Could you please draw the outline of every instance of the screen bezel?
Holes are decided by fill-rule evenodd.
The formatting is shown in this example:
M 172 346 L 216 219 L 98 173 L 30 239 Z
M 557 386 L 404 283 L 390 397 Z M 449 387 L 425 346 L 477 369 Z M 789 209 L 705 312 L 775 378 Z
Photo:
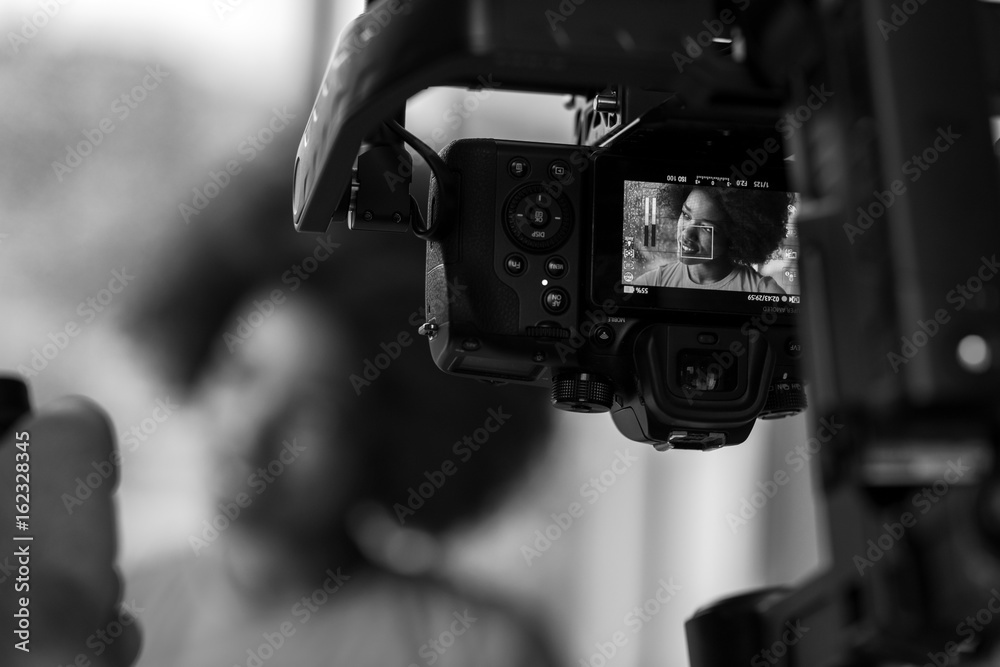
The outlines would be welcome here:
M 595 303 L 602 303 L 609 299 L 622 308 L 637 309 L 637 313 L 648 314 L 652 311 L 719 313 L 750 315 L 771 311 L 780 316 L 796 315 L 801 305 L 801 294 L 782 302 L 779 295 L 759 295 L 755 293 L 679 288 L 652 288 L 645 294 L 638 292 L 624 293 L 622 281 L 624 210 L 624 185 L 626 181 L 666 183 L 666 176 L 685 176 L 692 181 L 680 185 L 701 185 L 711 187 L 730 187 L 735 166 L 661 159 L 636 158 L 610 154 L 601 154 L 595 158 L 591 295 Z M 770 162 L 760 166 L 747 180 L 750 185 L 762 181 L 768 183 L 768 188 L 746 188 L 789 192 L 784 160 L 774 155 Z M 698 176 L 719 176 L 717 181 L 695 183 L 693 179 Z M 778 301 L 770 300 L 768 296 L 778 296 Z

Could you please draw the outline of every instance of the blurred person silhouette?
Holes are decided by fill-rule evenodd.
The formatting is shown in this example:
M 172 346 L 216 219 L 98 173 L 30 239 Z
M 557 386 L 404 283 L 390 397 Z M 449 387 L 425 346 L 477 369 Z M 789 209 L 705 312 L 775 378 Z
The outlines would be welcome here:
M 325 298 L 304 295 L 282 303 L 231 356 L 221 351 L 193 401 L 216 424 L 210 435 L 224 451 L 214 516 L 189 541 L 193 551 L 129 579 L 129 595 L 153 604 L 163 599 L 174 611 L 173 625 L 146 628 L 146 650 L 139 665 L 247 664 L 249 652 L 287 642 L 281 663 L 304 664 L 326 657 L 334 664 L 498 664 L 553 664 L 536 630 L 513 613 L 434 578 L 437 534 L 461 520 L 473 520 L 520 471 L 545 435 L 545 401 L 530 406 L 528 397 L 452 385 L 420 372 L 426 350 L 374 345 L 374 341 L 400 340 L 399 329 L 372 327 L 362 312 L 324 310 Z M 362 355 L 372 354 L 380 367 L 392 358 L 386 349 L 399 355 L 371 384 L 351 384 L 364 376 Z M 392 295 L 348 282 L 384 313 L 394 312 Z
M 757 272 L 753 266 L 763 264 L 775 254 L 784 238 L 790 200 L 786 193 L 741 189 L 693 187 L 665 189 L 666 194 L 682 193 L 680 197 L 668 197 L 666 204 L 670 218 L 677 220 L 677 259 L 663 264 L 637 277 L 632 284 L 665 287 L 723 290 L 782 294 L 786 293 L 774 279 Z
M 500 387 L 445 375 L 435 368 L 422 338 L 414 334 L 423 310 L 423 242 L 408 235 L 349 233 L 343 228 L 321 236 L 295 234 L 291 226 L 289 173 L 277 151 L 244 171 L 202 217 L 150 264 L 163 278 L 130 304 L 130 332 L 155 355 L 168 378 L 187 393 L 187 410 L 200 412 L 209 439 L 218 443 L 218 481 L 212 515 L 189 539 L 190 550 L 140 567 L 126 577 L 125 598 L 138 605 L 144 643 L 138 665 L 246 665 L 556 665 L 543 621 L 510 601 L 451 582 L 440 565 L 440 539 L 455 528 L 484 518 L 545 450 L 552 421 L 545 392 L 524 387 Z M 104 608 L 120 594 L 109 561 L 114 552 L 112 483 L 93 512 L 73 517 L 74 535 L 94 529 L 105 538 L 93 559 L 80 558 L 80 575 L 104 572 L 103 584 L 72 598 Z M 111 449 L 111 431 L 98 409 L 73 402 L 56 418 L 65 429 L 60 446 L 77 447 L 70 434 L 78 431 L 86 449 Z M 111 651 L 71 642 L 58 659 L 74 659 L 73 647 L 84 649 L 91 664 L 128 665 L 135 646 L 132 632 Z M 100 613 L 76 620 L 72 604 L 60 613 L 82 627 L 99 622 Z M 48 631 L 67 621 L 56 613 Z
M 209 438 L 219 444 L 219 483 L 212 515 L 189 540 L 191 551 L 137 572 L 128 579 L 129 596 L 158 606 L 138 665 L 314 665 L 324 664 L 553 665 L 556 661 L 539 622 L 511 604 L 456 586 L 440 574 L 438 538 L 454 527 L 480 519 L 543 451 L 550 431 L 550 408 L 544 394 L 524 387 L 499 387 L 445 375 L 435 368 L 416 326 L 423 321 L 423 243 L 410 236 L 358 232 L 300 236 L 291 231 L 289 182 L 277 177 L 273 189 L 248 180 L 246 190 L 234 182 L 215 215 L 242 223 L 231 227 L 244 252 L 279 255 L 263 263 L 279 270 L 242 273 L 242 281 L 218 281 L 218 264 L 200 243 L 199 258 L 135 312 L 136 331 L 158 333 L 164 360 L 192 390 L 190 404 L 203 415 Z M 193 293 L 211 318 L 187 320 L 173 333 L 170 325 L 185 319 Z M 253 241 L 254 227 L 278 226 Z M 215 301 L 204 298 L 220 283 Z

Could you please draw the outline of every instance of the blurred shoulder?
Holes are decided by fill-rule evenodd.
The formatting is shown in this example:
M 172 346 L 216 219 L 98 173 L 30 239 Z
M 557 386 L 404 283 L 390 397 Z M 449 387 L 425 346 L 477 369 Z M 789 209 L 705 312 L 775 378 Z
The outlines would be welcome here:
M 368 637 L 366 653 L 376 646 L 388 649 L 384 638 L 395 637 L 395 645 L 389 653 L 396 653 L 400 664 L 434 664 L 444 667 L 475 664 L 485 667 L 508 665 L 547 667 L 558 663 L 544 631 L 536 620 L 496 598 L 461 589 L 441 580 L 425 577 L 406 577 L 380 573 L 359 577 L 353 591 L 346 585 L 344 591 L 351 602 L 342 606 L 359 636 Z M 334 615 L 327 621 L 341 628 L 343 620 Z

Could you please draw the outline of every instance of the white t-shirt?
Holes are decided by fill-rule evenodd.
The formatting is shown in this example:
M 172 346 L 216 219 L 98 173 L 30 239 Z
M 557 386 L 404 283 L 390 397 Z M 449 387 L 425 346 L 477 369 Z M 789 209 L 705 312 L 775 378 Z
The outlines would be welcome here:
M 142 568 L 128 577 L 126 600 L 135 601 L 143 636 L 143 648 L 136 667 L 323 667 L 383 665 L 399 666 L 476 667 L 552 667 L 553 661 L 518 620 L 496 605 L 428 581 L 374 572 L 359 574 L 336 568 L 327 571 L 344 579 L 342 590 L 326 588 L 299 591 L 279 601 L 253 597 L 241 589 L 227 570 L 221 555 L 205 554 L 195 558 L 186 553 Z
M 634 280 L 632 284 L 666 287 L 734 291 L 786 294 L 773 278 L 761 275 L 748 266 L 735 266 L 729 274 L 718 281 L 698 283 L 691 278 L 690 267 L 679 262 L 665 264 L 654 270 L 643 274 Z

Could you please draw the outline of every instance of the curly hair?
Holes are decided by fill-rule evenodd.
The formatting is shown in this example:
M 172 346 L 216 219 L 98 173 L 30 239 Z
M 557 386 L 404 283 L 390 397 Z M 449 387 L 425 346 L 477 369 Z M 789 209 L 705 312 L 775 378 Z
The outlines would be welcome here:
M 729 257 L 734 264 L 746 266 L 763 263 L 773 258 L 786 234 L 786 227 L 789 216 L 789 206 L 794 202 L 794 194 L 774 191 L 692 186 L 684 189 L 682 203 L 694 189 L 701 190 L 723 210 L 728 219 L 726 229 L 729 241 Z
M 336 376 L 338 404 L 328 408 L 336 410 L 358 456 L 352 475 L 358 492 L 393 517 L 408 504 L 410 495 L 450 461 L 460 470 L 426 500 L 418 512 L 406 511 L 405 525 L 437 534 L 482 518 L 496 506 L 547 450 L 554 415 L 543 387 L 497 386 L 445 374 L 435 367 L 425 341 L 414 331 L 424 304 L 424 241 L 408 235 L 350 233 L 345 226 L 333 225 L 324 241 L 342 245 L 328 261 L 315 264 L 305 278 L 294 277 L 289 268 L 312 260 L 318 236 L 295 234 L 290 218 L 291 194 L 285 173 L 260 159 L 218 197 L 209 214 L 215 224 L 204 224 L 186 234 L 158 258 L 165 278 L 134 297 L 128 329 L 160 363 L 175 385 L 175 395 L 193 391 L 211 371 L 213 351 L 219 350 L 221 338 L 248 299 L 269 294 L 276 288 L 319 309 L 344 326 L 343 348 L 338 347 L 344 364 L 328 370 Z M 396 341 L 403 332 L 411 334 L 409 348 L 361 392 L 351 385 L 350 373 L 362 374 L 362 361 L 383 353 L 380 343 Z M 467 446 L 465 436 L 481 436 L 490 410 L 511 416 L 486 444 L 478 440 Z M 274 161 L 291 165 L 292 159 L 284 154 Z

